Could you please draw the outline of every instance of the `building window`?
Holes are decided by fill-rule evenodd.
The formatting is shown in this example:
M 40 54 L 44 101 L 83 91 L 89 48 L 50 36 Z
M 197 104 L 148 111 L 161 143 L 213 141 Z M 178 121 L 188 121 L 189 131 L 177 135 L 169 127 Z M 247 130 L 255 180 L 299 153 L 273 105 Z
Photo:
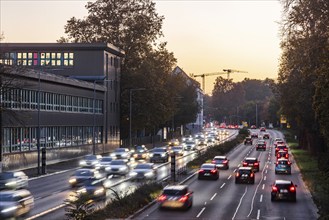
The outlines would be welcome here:
M 74 53 L 66 53 L 68 52 L 64 53 L 64 59 L 63 57 L 64 66 L 73 66 L 74 64 Z

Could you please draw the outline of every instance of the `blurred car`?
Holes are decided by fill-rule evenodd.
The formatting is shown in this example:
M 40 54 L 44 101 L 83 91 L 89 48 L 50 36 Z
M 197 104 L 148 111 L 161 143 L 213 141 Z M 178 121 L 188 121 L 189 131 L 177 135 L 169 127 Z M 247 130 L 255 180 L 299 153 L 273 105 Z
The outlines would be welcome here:
M 288 151 L 288 149 L 286 145 L 284 144 L 277 144 L 277 146 L 275 148 L 275 154 L 277 155 L 278 152 L 282 150 L 283 151 Z
M 146 149 L 145 145 L 134 146 L 134 151 L 133 156 L 135 160 L 147 160 L 149 157 L 149 152 L 147 148 Z
M 30 191 L 29 191 L 25 189 L 22 189 L 18 190 L 9 190 L 1 191 L 0 194 L 0 219 L 14 218 L 15 219 L 18 217 L 26 215 L 28 213 L 33 209 L 34 205 L 34 198 Z
M 112 175 L 114 176 L 116 175 L 125 176 L 129 173 L 130 169 L 128 164 L 127 162 L 129 161 L 122 159 L 116 159 L 111 161 L 110 165 L 105 168 L 105 172 L 107 175 L 108 176 Z
M 192 135 L 186 135 L 182 137 L 182 142 L 187 142 L 185 141 L 193 140 L 193 139 Z
M 184 150 L 183 146 L 174 146 L 173 148 L 172 146 L 171 153 L 172 153 L 178 156 L 183 156 L 184 154 Z
M 258 138 L 258 133 L 253 132 L 250 134 L 251 138 Z
M 251 137 L 246 137 L 244 141 L 244 145 L 252 145 L 253 141 Z
M 287 159 L 283 158 L 279 158 L 275 164 L 275 174 L 283 173 L 286 174 L 291 174 L 291 162 Z
M 279 150 L 276 155 L 276 159 L 284 158 L 287 159 L 289 158 L 289 154 L 288 151 L 280 150 Z
M 184 142 L 184 149 L 187 151 L 192 151 L 197 149 L 196 145 L 197 146 L 196 140 L 195 142 L 192 138 L 191 140 L 188 140 Z M 200 146 L 200 144 L 202 145 L 206 145 L 205 139 L 200 139 L 199 144 Z
M 180 143 L 178 139 L 171 139 L 168 143 L 169 146 L 178 146 Z
M 103 156 L 100 160 L 100 168 L 101 170 L 105 170 L 106 167 L 108 167 L 113 159 L 111 156 Z
M 251 128 L 252 129 L 256 129 L 257 127 L 255 125 L 251 125 L 250 129 Z
M 264 150 L 265 152 L 266 148 L 266 142 L 263 140 L 258 140 L 257 144 L 256 145 L 256 151 L 260 150 Z
M 76 192 L 77 194 L 81 194 L 88 195 L 89 198 L 94 200 L 101 199 L 105 199 L 106 197 L 106 189 L 103 184 L 104 179 L 98 179 L 92 178 L 83 182 L 82 186 Z
M 224 130 L 224 135 L 229 135 L 229 132 L 226 130 Z
M 99 169 L 100 167 L 100 159 L 103 157 L 100 155 L 87 155 L 79 162 L 80 166 L 80 167 L 84 168 Z
M 142 164 L 137 164 L 137 165 L 129 174 L 132 180 L 156 180 L 157 176 L 157 171 L 155 165 L 152 163 L 140 163 Z
M 242 162 L 243 167 L 250 167 L 252 168 L 254 172 L 259 171 L 259 167 L 260 165 L 258 160 L 257 159 L 257 158 L 252 157 L 248 157 L 244 159 L 243 164 Z
M 84 168 L 80 168 L 73 173 L 69 179 L 69 184 L 71 185 L 72 189 L 73 187 L 82 186 L 84 181 L 94 178 L 99 179 L 103 177 L 104 176 L 100 174 L 99 171 L 91 169 Z
M 171 186 L 166 186 L 163 190 L 162 194 L 159 196 L 157 200 L 160 208 L 181 209 L 187 209 L 191 207 L 193 203 L 193 192 L 189 190 L 188 186 L 186 185 L 173 185 Z
M 208 146 L 212 146 L 215 145 L 216 141 L 217 140 L 213 137 L 211 136 L 206 138 L 207 144 Z
M 260 130 L 260 132 L 266 132 L 266 128 L 265 127 L 261 127 Z
M 198 172 L 198 178 L 199 180 L 204 179 L 210 179 L 217 180 L 219 177 L 219 172 L 215 164 L 209 163 L 205 163 L 201 165 L 201 167 Z
M 131 151 L 127 148 L 117 148 L 114 150 L 115 151 L 111 153 L 111 157 L 118 159 L 130 159 L 131 155 Z
M 239 167 L 237 171 L 236 170 L 235 178 L 235 182 L 236 184 L 241 183 L 247 183 L 254 184 L 255 180 L 255 175 L 253 170 L 252 167 Z
M 276 138 L 274 141 L 274 147 L 277 147 L 277 145 L 285 145 L 285 142 L 280 138 Z
M 168 162 L 169 158 L 169 154 L 166 148 L 154 148 L 150 153 L 150 161 L 151 163 L 156 162 Z
M 283 200 L 283 199 L 287 200 L 296 201 L 296 189 L 297 185 L 295 185 L 292 181 L 286 180 L 275 180 L 274 184 L 272 185 L 271 196 L 271 201 L 279 200 Z
M 270 134 L 268 133 L 264 133 L 263 135 L 263 139 L 269 139 L 270 138 Z
M 227 157 L 225 156 L 215 156 L 212 161 L 212 164 L 215 164 L 218 170 L 219 169 L 227 169 L 225 170 L 229 169 L 229 161 Z
M 0 190 L 7 189 L 16 189 L 27 188 L 28 186 L 28 177 L 24 172 L 20 171 L 16 171 L 10 172 L 12 171 L 6 171 L 8 172 L 4 172 L 0 173 Z

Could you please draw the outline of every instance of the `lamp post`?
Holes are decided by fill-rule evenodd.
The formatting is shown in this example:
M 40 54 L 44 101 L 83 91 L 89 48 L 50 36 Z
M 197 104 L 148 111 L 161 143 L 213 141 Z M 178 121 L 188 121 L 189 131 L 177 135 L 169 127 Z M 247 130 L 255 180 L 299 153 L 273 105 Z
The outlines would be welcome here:
M 145 90 L 145 88 L 134 88 L 136 89 L 131 89 L 129 90 L 130 94 L 129 99 L 129 147 L 133 146 L 132 145 L 132 97 L 133 91 L 138 91 Z
M 37 174 L 39 175 L 41 174 L 40 169 L 40 137 L 41 133 L 40 129 L 40 92 L 41 89 L 40 84 L 40 72 L 39 70 L 38 77 L 38 90 L 37 109 L 38 107 L 37 112 L 38 110 L 37 117 L 38 124 L 37 127 L 37 150 L 38 154 L 37 161 Z

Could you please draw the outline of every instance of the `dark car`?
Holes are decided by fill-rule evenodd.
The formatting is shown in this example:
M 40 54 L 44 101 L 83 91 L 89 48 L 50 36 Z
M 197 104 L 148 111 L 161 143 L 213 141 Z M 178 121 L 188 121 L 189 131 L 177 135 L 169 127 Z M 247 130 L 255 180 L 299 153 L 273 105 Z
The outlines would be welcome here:
M 277 146 L 275 148 L 275 154 L 277 154 L 280 150 L 284 151 L 288 151 L 288 147 L 284 144 L 277 144 Z
M 193 192 L 189 190 L 188 186 L 186 185 L 174 185 L 172 186 L 166 186 L 163 190 L 162 194 L 159 196 L 157 200 L 160 208 L 181 209 L 187 209 L 191 207 L 193 203 Z
M 259 140 L 256 145 L 256 150 L 258 150 L 256 151 L 261 150 L 265 151 L 266 149 L 266 142 L 263 140 Z
M 149 158 L 149 152 L 147 148 L 146 149 L 145 145 L 138 145 L 140 146 L 135 146 L 133 149 L 133 156 L 135 160 L 145 160 Z
M 0 190 L 7 189 L 16 189 L 27 188 L 28 186 L 28 177 L 24 172 L 20 171 L 12 171 L 14 172 L 9 171 L 8 172 L 4 172 L 0 173 Z
M 252 157 L 248 157 L 244 159 L 243 164 L 242 162 L 243 167 L 250 167 L 252 168 L 254 172 L 259 171 L 259 167 L 260 165 L 258 160 L 257 159 L 257 158 Z
M 253 143 L 253 141 L 251 137 L 246 137 L 244 141 L 244 145 L 252 145 Z
M 263 139 L 269 139 L 270 138 L 270 134 L 268 133 L 264 133 L 263 135 Z
M 25 215 L 31 211 L 34 206 L 34 198 L 30 191 L 29 191 L 25 189 L 21 189 L 19 190 L 9 190 L 1 191 L 0 194 L 0 219 L 4 219 L 11 218 L 16 219 L 16 217 L 24 216 Z
M 88 195 L 88 197 L 95 200 L 100 199 L 105 199 L 106 197 L 106 190 L 103 184 L 104 179 L 100 179 L 92 178 L 83 182 L 82 186 L 76 192 L 77 194 L 81 194 Z
M 227 157 L 225 156 L 215 156 L 212 161 L 212 164 L 215 164 L 218 170 L 219 169 L 227 169 L 225 170 L 229 169 L 229 161 Z
M 265 127 L 261 127 L 260 130 L 262 132 L 266 132 L 266 128 Z
M 276 155 L 277 160 L 278 159 L 282 158 L 289 159 L 289 155 L 288 151 L 280 150 L 279 150 Z
M 252 137 L 250 138 L 258 138 L 258 133 L 252 132 L 250 136 Z
M 219 177 L 219 172 L 215 164 L 207 163 L 203 164 L 202 163 L 201 167 L 198 172 L 198 179 L 210 179 L 217 180 Z
M 275 174 L 283 173 L 286 174 L 291 174 L 291 162 L 287 159 L 283 158 L 279 158 L 275 164 Z
M 290 200 L 295 202 L 296 200 L 296 189 L 297 185 L 295 185 L 292 181 L 286 180 L 275 180 L 274 184 L 272 185 L 271 196 L 271 201 L 282 200 Z
M 235 182 L 236 184 L 241 183 L 247 183 L 254 184 L 255 180 L 255 175 L 252 168 L 250 167 L 238 167 L 240 168 L 236 171 L 235 178 Z
M 90 169 L 82 168 L 77 170 L 76 170 L 73 175 L 69 178 L 69 182 L 71 186 L 71 187 L 82 186 L 84 181 L 85 181 L 89 179 L 95 178 L 100 179 L 102 176 L 98 171 Z
M 151 163 L 155 162 L 153 163 L 160 162 L 168 162 L 169 158 L 169 154 L 166 148 L 154 148 L 150 153 L 150 161 Z

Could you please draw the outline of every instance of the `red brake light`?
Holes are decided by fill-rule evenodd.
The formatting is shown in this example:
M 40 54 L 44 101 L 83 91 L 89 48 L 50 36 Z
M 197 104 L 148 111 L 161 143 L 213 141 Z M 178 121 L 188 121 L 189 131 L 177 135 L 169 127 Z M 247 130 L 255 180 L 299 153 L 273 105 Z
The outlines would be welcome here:
M 212 160 L 212 163 L 215 164 L 217 162 L 214 160 Z
M 293 186 L 291 186 L 289 190 L 292 192 L 295 192 L 296 188 Z
M 260 164 L 257 162 L 255 162 L 254 165 L 257 166 Z
M 253 177 L 255 175 L 252 173 L 251 172 L 250 177 Z
M 286 148 L 284 148 L 284 151 L 288 151 L 288 149 Z
M 198 171 L 199 173 L 204 172 L 204 171 L 205 170 L 201 169 Z
M 226 160 L 222 162 L 224 163 L 222 164 L 227 164 L 229 162 Z
M 214 174 L 218 171 L 216 170 L 211 170 L 210 172 Z
M 188 196 L 186 195 L 183 196 L 177 201 L 182 202 L 186 202 L 188 200 Z
M 272 186 L 272 190 L 273 192 L 277 192 L 278 190 L 276 186 Z
M 275 150 L 278 151 L 280 149 L 276 147 Z
M 161 202 L 166 200 L 167 198 L 167 196 L 166 195 L 162 195 L 158 198 L 158 202 L 159 200 Z
M 291 165 L 291 163 L 292 162 L 288 161 L 288 165 Z
M 243 166 L 247 166 L 249 164 L 247 162 L 243 162 Z
M 277 160 L 276 165 L 278 165 L 279 164 Z
M 236 177 L 239 177 L 240 175 L 238 171 L 236 174 Z
M 288 158 L 288 154 L 286 154 L 285 157 Z

